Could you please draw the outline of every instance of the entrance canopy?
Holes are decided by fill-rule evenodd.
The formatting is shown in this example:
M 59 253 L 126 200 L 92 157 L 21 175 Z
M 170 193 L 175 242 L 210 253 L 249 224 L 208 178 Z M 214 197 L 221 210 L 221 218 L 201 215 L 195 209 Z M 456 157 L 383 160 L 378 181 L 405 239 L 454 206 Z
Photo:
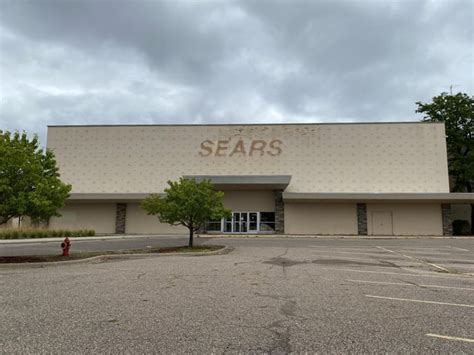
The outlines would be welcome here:
M 218 190 L 284 190 L 289 184 L 291 179 L 291 175 L 185 175 L 184 178 L 192 179 L 193 178 L 198 182 L 208 179 L 213 183 Z

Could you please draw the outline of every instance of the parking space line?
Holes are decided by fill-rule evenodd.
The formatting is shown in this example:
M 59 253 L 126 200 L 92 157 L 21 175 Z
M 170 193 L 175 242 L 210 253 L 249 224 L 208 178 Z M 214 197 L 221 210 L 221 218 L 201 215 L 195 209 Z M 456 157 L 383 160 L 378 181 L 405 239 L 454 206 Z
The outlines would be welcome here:
M 417 287 L 415 286 L 423 287 L 432 288 L 453 289 L 470 291 L 474 291 L 474 288 L 453 287 L 451 286 L 432 285 L 424 284 L 401 283 L 393 282 L 385 282 L 373 281 L 361 280 L 347 279 L 347 281 L 359 283 L 383 284 L 390 285 L 412 286 Z
M 312 253 L 320 253 L 329 254 L 327 253 L 336 254 L 348 254 L 367 255 L 374 255 L 378 256 L 385 255 L 375 251 L 371 252 L 355 252 L 341 251 L 337 251 L 319 250 L 321 251 L 315 250 L 311 250 Z
M 462 280 L 469 280 L 469 281 L 473 280 L 472 277 L 462 275 L 450 274 L 441 275 L 433 274 L 418 274 L 389 272 L 377 271 L 364 270 L 360 270 L 341 268 L 320 268 L 318 269 L 327 270 L 333 270 L 353 272 L 364 273 L 386 274 L 387 275 L 407 276 L 418 277 L 431 277 L 444 278 Z
M 474 305 L 462 304 L 449 303 L 445 302 L 430 301 L 413 299 L 397 298 L 393 297 L 389 297 L 372 295 L 366 295 L 364 296 L 372 298 L 383 299 L 392 300 L 409 302 L 422 303 L 432 304 L 445 305 L 463 307 L 474 308 Z
M 449 248 L 463 251 L 469 251 L 471 250 L 456 247 L 450 246 L 448 246 Z
M 445 272 L 450 272 L 449 270 L 441 266 L 437 265 L 433 263 L 427 262 L 421 259 L 411 256 L 400 253 L 399 252 L 390 250 L 383 247 L 377 246 L 377 248 L 387 251 L 391 253 L 398 254 L 406 258 L 420 262 L 434 267 Z
M 427 333 L 426 336 L 438 338 L 450 340 L 464 341 L 465 342 L 474 343 L 474 339 L 465 338 L 457 337 L 442 335 Z

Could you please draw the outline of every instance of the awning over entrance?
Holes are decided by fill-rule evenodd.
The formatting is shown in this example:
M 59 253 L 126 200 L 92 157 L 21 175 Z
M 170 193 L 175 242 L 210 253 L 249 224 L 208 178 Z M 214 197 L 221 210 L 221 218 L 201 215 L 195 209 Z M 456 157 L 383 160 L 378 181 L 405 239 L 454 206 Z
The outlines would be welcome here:
M 198 182 L 208 179 L 214 184 L 217 189 L 222 190 L 284 190 L 289 184 L 291 179 L 291 175 L 187 175 L 183 178 L 194 178 Z
M 288 192 L 283 192 L 283 200 L 286 202 L 305 203 L 320 202 L 408 202 L 457 203 L 474 203 L 474 193 L 310 193 Z

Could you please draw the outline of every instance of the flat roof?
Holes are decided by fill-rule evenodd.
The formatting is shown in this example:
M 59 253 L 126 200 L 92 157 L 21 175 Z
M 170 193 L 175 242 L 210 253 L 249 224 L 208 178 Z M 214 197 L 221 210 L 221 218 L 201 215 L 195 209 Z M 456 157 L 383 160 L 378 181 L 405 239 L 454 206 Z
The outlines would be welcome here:
M 125 202 L 137 202 L 142 200 L 149 196 L 152 193 L 70 193 L 70 194 L 67 200 L 77 202 Z M 164 196 L 164 193 L 156 193 L 159 195 Z
M 404 202 L 411 202 L 464 203 L 474 203 L 474 193 L 309 193 L 287 192 L 283 192 L 283 201 L 304 203 L 319 202 Z
M 474 193 L 313 193 L 283 192 L 283 200 L 288 202 L 301 203 L 328 202 L 409 202 L 444 203 L 474 203 Z M 142 200 L 153 193 L 71 193 L 67 200 L 77 202 L 137 202 Z M 292 176 L 271 176 L 274 185 L 264 186 L 254 182 L 260 180 L 262 184 L 267 176 L 254 176 L 253 183 L 249 176 L 244 177 L 247 181 L 239 184 L 234 181 L 235 176 L 227 176 L 223 178 L 230 184 L 226 187 L 223 183 L 219 188 L 225 190 L 233 189 L 242 190 L 246 189 L 257 190 L 274 189 L 278 187 L 278 184 L 284 184 L 283 180 L 287 181 Z M 158 195 L 165 196 L 165 193 L 157 193 Z M 239 179 L 243 176 L 237 176 Z
M 440 124 L 444 125 L 444 122 L 434 122 L 412 121 L 388 121 L 386 122 L 379 121 L 375 122 L 320 122 L 322 123 L 314 122 L 306 122 L 284 123 L 231 123 L 209 124 L 193 123 L 171 124 L 153 124 L 155 123 L 147 124 L 101 124 L 69 125 L 47 125 L 47 127 L 131 127 L 154 126 L 174 127 L 187 126 L 288 126 L 295 125 L 295 126 L 302 125 L 380 125 L 387 124 L 385 125 L 413 124 Z

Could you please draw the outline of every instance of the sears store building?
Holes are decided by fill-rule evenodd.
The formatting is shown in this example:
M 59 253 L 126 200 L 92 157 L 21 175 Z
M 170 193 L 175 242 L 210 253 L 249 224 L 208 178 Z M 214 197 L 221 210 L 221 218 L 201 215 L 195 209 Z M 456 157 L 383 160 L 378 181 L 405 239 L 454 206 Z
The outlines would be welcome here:
M 152 193 L 163 193 L 168 181 L 184 177 L 212 180 L 216 189 L 224 192 L 224 205 L 233 211 L 232 218 L 209 222 L 206 227 L 207 233 L 232 234 L 256 234 L 265 233 L 303 235 L 450 235 L 453 207 L 474 201 L 472 193 L 449 193 L 447 157 L 444 125 L 436 123 L 345 123 L 338 124 L 153 125 L 65 126 L 49 126 L 47 147 L 54 150 L 63 180 L 73 186 L 72 192 L 60 216 L 50 221 L 50 228 L 90 228 L 105 234 L 161 234 L 186 233 L 184 229 L 160 223 L 157 217 L 147 215 L 140 207 L 140 201 Z

